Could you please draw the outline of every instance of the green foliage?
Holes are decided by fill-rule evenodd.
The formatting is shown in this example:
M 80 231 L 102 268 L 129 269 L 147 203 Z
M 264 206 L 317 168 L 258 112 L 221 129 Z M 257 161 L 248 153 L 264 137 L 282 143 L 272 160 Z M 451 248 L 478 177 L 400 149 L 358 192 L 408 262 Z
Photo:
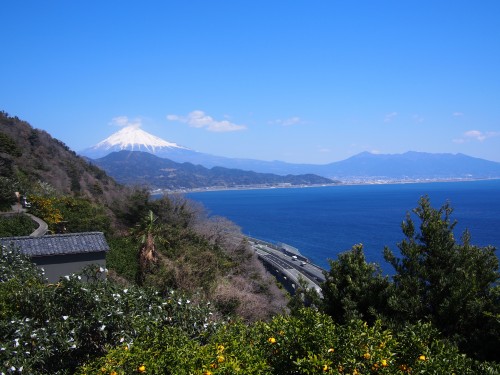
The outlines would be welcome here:
M 6 321 L 15 315 L 17 307 L 19 306 L 19 301 L 16 300 L 15 295 L 18 291 L 29 286 L 40 285 L 43 281 L 43 273 L 25 256 L 21 254 L 14 248 L 10 246 L 6 247 L 0 245 L 0 321 Z
M 28 197 L 31 204 L 30 212 L 46 221 L 51 231 L 56 232 L 60 229 L 60 224 L 64 222 L 65 231 L 72 233 L 92 231 L 97 231 L 108 232 L 110 229 L 110 217 L 103 207 L 88 200 L 83 198 L 76 198 L 68 196 L 58 197 L 44 197 L 32 195 Z
M 120 204 L 115 204 L 113 207 L 115 214 L 126 227 L 134 227 L 141 219 L 145 217 L 151 206 L 150 199 L 150 195 L 148 191 L 144 189 L 135 189 L 128 195 L 121 197 Z
M 74 233 L 79 232 L 95 231 L 108 232 L 110 229 L 110 219 L 108 214 L 102 206 L 83 198 L 63 197 L 59 199 L 56 205 L 61 211 L 64 221 L 67 221 L 66 227 L 68 232 Z
M 106 356 L 82 366 L 76 373 L 80 375 L 104 373 L 105 374 L 130 374 L 143 372 L 150 374 L 190 374 L 190 369 L 195 368 L 195 359 L 199 346 L 196 341 L 192 340 L 182 331 L 173 327 L 167 327 L 163 329 L 157 329 L 143 334 L 139 337 L 134 345 L 124 344 L 118 346 L 109 351 Z
M 88 197 L 91 201 L 109 205 L 123 193 L 126 193 L 127 189 L 117 184 L 102 171 L 91 165 L 84 159 L 79 157 L 62 142 L 51 137 L 47 132 L 33 128 L 27 123 L 16 117 L 11 117 L 4 113 L 0 113 L 0 175 L 6 177 L 17 179 L 21 183 L 20 190 L 11 190 L 31 194 L 39 195 L 38 191 L 33 191 L 39 181 L 50 185 L 60 194 Z
M 18 157 L 22 155 L 22 151 L 18 145 L 17 144 L 15 140 L 8 135 L 2 132 L 0 132 L 0 153 L 4 153 L 9 155 Z
M 106 255 L 106 264 L 109 269 L 112 269 L 121 276 L 132 282 L 136 280 L 139 269 L 139 265 L 137 261 L 138 251 L 139 244 L 129 237 L 111 237 L 107 239 L 107 241 L 110 248 Z
M 309 308 L 298 310 L 294 316 L 277 315 L 269 322 L 259 322 L 249 325 L 239 322 L 213 324 L 207 303 L 197 303 L 172 290 L 166 296 L 147 289 L 131 287 L 125 289 L 110 282 L 91 277 L 95 282 L 83 283 L 77 275 L 62 278 L 58 284 L 43 284 L 39 271 L 15 250 L 3 248 L 0 261 L 0 371 L 6 373 L 24 373 L 51 374 L 130 374 L 137 373 L 160 374 L 226 374 L 274 374 L 281 375 L 304 374 L 404 374 L 408 373 L 451 374 L 492 374 L 500 372 L 500 365 L 484 362 L 476 362 L 459 353 L 455 346 L 441 340 L 437 331 L 428 324 L 407 325 L 404 329 L 396 332 L 385 329 L 378 320 L 371 326 L 360 320 L 354 320 L 342 325 L 335 323 L 329 316 Z
M 490 314 L 500 312 L 500 301 L 492 296 L 493 288 L 499 280 L 498 260 L 492 247 L 481 248 L 470 244 L 470 234 L 466 231 L 462 237 L 462 244 L 457 243 L 454 238 L 453 231 L 456 223 L 450 220 L 452 209 L 447 203 L 438 210 L 431 207 L 428 197 L 423 197 L 413 212 L 420 221 L 419 231 L 415 230 L 415 225 L 409 213 L 402 226 L 405 239 L 398 245 L 402 258 L 396 257 L 387 247 L 384 251 L 385 258 L 395 269 L 394 281 L 392 293 L 388 301 L 391 316 L 400 325 L 421 320 L 431 322 L 446 336 L 458 343 L 462 349 L 480 358 L 484 357 L 499 360 L 498 352 L 495 348 L 500 347 L 500 328 L 498 320 L 491 318 Z
M 304 278 L 299 274 L 298 284 L 293 295 L 291 295 L 287 306 L 289 310 L 291 315 L 295 315 L 304 307 L 323 308 L 324 304 L 321 296 L 315 288 L 310 288 L 308 284 Z
M 38 225 L 28 216 L 23 214 L 17 214 L 13 215 L 5 216 L 0 216 L 0 237 L 25 236 L 29 235 L 36 229 Z
M 43 282 L 43 273 L 32 263 L 28 257 L 18 252 L 19 251 L 11 246 L 0 246 L 0 283 L 9 281 L 15 279 L 24 283 L 31 283 L 32 280 L 40 283 Z
M 18 184 L 15 179 L 2 176 L 0 176 L 0 211 L 10 211 L 12 204 L 14 204 L 16 200 L 14 193 L 18 190 Z
M 387 278 L 382 277 L 379 265 L 366 263 L 362 245 L 355 245 L 350 251 L 340 254 L 337 261 L 329 260 L 330 270 L 325 274 L 326 278 L 325 282 L 321 284 L 323 295 L 323 304 L 322 309 L 336 321 L 340 323 L 344 323 L 357 318 L 362 319 L 370 323 L 374 322 L 379 312 L 384 310 L 389 284 Z
M 2 313 L 0 326 L 0 371 L 5 371 L 12 367 L 16 369 L 23 368 L 24 373 L 51 374 L 71 373 L 74 368 L 84 362 L 106 353 L 109 347 L 127 345 L 131 346 L 140 335 L 145 336 L 150 332 L 168 327 L 175 327 L 192 339 L 201 339 L 212 330 L 209 307 L 205 303 L 197 304 L 189 300 L 183 295 L 171 290 L 165 297 L 154 291 L 131 286 L 125 289 L 110 282 L 97 279 L 89 283 L 84 283 L 85 276 L 74 275 L 62 278 L 57 284 L 42 284 L 31 263 L 14 251 L 2 249 L 2 258 L 0 262 L 0 270 L 3 276 L 0 291 L 0 306 Z
M 428 324 L 409 326 L 398 334 L 385 329 L 376 321 L 372 327 L 357 319 L 344 325 L 335 324 L 330 317 L 310 309 L 301 309 L 296 316 L 277 315 L 270 323 L 259 322 L 251 325 L 235 322 L 221 325 L 203 341 L 190 340 L 182 331 L 167 327 L 139 337 L 132 346 L 119 344 L 104 356 L 88 363 L 79 369 L 78 374 L 93 374 L 101 372 L 108 374 L 127 374 L 144 371 L 149 374 L 196 374 L 200 375 L 265 374 L 287 375 L 298 374 L 404 374 L 416 373 L 437 374 L 494 374 L 500 370 L 498 365 L 476 362 L 460 354 L 454 346 L 439 339 L 435 330 Z

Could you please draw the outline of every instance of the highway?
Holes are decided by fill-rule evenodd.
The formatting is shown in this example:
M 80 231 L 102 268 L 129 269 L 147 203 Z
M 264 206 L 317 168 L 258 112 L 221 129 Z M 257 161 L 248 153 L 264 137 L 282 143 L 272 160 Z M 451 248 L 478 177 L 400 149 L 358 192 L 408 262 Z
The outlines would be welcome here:
M 249 242 L 261 261 L 266 263 L 274 268 L 276 272 L 281 273 L 285 280 L 289 280 L 293 284 L 298 285 L 301 278 L 306 282 L 308 288 L 311 288 L 315 290 L 321 295 L 321 290 L 320 283 L 325 280 L 323 272 L 325 271 L 316 265 L 309 262 L 301 260 L 296 257 L 286 254 L 276 246 L 262 241 L 249 238 Z

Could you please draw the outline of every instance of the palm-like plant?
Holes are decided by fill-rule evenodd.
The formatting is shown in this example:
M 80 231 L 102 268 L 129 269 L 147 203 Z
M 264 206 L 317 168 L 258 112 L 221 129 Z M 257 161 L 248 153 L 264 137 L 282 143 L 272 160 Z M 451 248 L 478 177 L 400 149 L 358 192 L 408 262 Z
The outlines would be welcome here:
M 150 209 L 146 216 L 138 226 L 134 229 L 132 234 L 140 241 L 140 246 L 138 255 L 139 267 L 140 267 L 139 271 L 138 280 L 139 284 L 143 283 L 147 273 L 151 271 L 158 259 L 158 254 L 156 248 L 156 242 L 159 241 L 163 242 L 165 241 L 162 235 L 164 231 L 164 227 L 158 222 L 158 218 Z

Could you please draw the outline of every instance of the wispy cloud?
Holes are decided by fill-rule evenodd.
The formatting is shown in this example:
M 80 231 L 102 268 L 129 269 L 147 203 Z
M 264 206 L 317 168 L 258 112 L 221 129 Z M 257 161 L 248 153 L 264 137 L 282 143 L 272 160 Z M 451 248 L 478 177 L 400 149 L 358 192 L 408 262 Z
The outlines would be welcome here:
M 246 125 L 239 125 L 231 122 L 227 120 L 223 120 L 219 121 L 208 115 L 204 111 L 196 110 L 191 112 L 186 116 L 172 115 L 174 114 L 167 115 L 167 119 L 171 121 L 178 121 L 182 123 L 185 123 L 192 127 L 197 128 L 204 128 L 209 131 L 214 132 L 226 132 L 237 131 L 246 129 Z
M 126 116 L 118 116 L 113 118 L 109 124 L 114 126 L 123 127 L 131 127 L 140 128 L 142 125 L 142 121 L 140 118 L 130 119 Z
M 300 118 L 300 117 L 299 117 L 296 116 L 285 119 L 278 119 L 270 121 L 269 120 L 269 124 L 272 124 L 286 126 L 290 126 L 303 123 L 303 122 Z
M 477 141 L 482 142 L 489 138 L 500 136 L 500 132 L 482 132 L 478 130 L 471 130 L 464 132 L 461 138 L 455 139 L 453 141 L 454 143 L 458 143 L 460 144 L 472 141 Z
M 421 116 L 417 114 L 416 114 L 414 115 L 413 116 L 413 121 L 416 123 L 420 123 L 424 122 L 424 118 Z
M 392 121 L 398 114 L 397 112 L 392 112 L 387 114 L 386 114 L 384 118 L 384 122 L 386 122 L 387 123 Z
M 464 116 L 464 113 L 460 112 L 456 111 L 458 112 L 453 112 L 452 115 L 454 117 L 460 117 Z

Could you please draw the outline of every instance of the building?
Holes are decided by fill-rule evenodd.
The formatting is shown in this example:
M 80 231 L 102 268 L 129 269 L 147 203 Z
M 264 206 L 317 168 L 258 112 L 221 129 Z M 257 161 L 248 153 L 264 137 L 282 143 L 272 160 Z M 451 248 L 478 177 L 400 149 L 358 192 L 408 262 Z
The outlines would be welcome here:
M 293 260 L 297 260 L 297 259 L 304 262 L 308 262 L 308 259 L 300 253 L 300 251 L 296 248 L 292 246 L 282 243 L 280 243 L 279 246 L 281 252 L 288 256 L 292 257 Z
M 63 276 L 79 272 L 85 267 L 92 264 L 105 269 L 106 265 L 105 257 L 109 247 L 102 232 L 86 232 L 84 233 L 74 233 L 68 234 L 48 235 L 37 237 L 8 237 L 0 238 L 0 245 L 5 246 L 12 246 L 17 249 L 23 254 L 29 256 L 36 265 L 44 269 L 45 275 L 49 282 L 56 282 Z

